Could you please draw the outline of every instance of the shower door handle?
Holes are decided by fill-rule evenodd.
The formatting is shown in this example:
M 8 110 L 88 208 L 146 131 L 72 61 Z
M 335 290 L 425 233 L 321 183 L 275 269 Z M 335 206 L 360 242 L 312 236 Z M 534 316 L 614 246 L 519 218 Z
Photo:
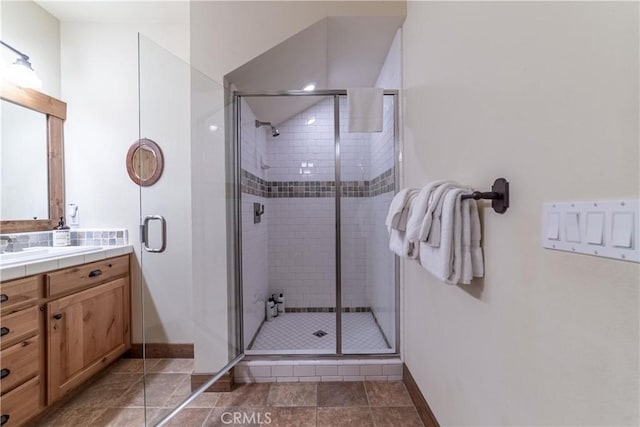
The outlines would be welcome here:
M 143 224 L 141 226 L 141 241 L 143 245 L 144 250 L 148 252 L 155 253 L 161 253 L 165 251 L 167 243 L 167 229 L 166 220 L 163 216 L 159 215 L 149 215 L 144 218 Z M 158 220 L 161 222 L 162 236 L 162 242 L 160 248 L 152 248 L 148 246 L 149 240 L 149 223 L 153 220 Z

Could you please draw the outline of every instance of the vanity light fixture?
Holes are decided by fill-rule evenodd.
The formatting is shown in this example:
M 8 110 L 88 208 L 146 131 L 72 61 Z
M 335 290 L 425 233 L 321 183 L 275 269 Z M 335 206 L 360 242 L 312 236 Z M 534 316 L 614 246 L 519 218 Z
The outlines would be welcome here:
M 14 84 L 21 87 L 38 89 L 42 86 L 42 82 L 36 74 L 29 60 L 29 56 L 21 52 L 4 42 L 0 40 L 0 44 L 1 44 L 18 55 L 17 60 L 3 71 L 4 78 Z

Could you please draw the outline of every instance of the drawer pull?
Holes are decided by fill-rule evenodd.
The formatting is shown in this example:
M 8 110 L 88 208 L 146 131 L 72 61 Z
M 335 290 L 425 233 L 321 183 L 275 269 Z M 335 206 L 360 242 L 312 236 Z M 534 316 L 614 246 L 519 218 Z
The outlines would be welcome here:
M 9 297 L 5 294 L 0 294 L 0 302 L 5 302 L 9 300 Z
M 61 313 L 59 313 L 54 315 L 53 314 L 53 318 L 56 320 L 60 320 L 63 317 Z
M 9 369 L 3 368 L 4 369 L 0 370 L 0 379 L 3 379 L 7 377 L 12 372 Z
M 101 275 L 103 270 L 97 269 L 95 270 L 94 270 L 89 273 L 89 277 L 96 277 Z
M 0 336 L 4 336 L 8 334 L 10 331 L 10 329 L 6 327 L 2 327 L 1 329 L 0 327 Z
M 8 414 L 2 414 L 0 418 L 0 426 L 4 425 L 9 421 L 10 415 Z

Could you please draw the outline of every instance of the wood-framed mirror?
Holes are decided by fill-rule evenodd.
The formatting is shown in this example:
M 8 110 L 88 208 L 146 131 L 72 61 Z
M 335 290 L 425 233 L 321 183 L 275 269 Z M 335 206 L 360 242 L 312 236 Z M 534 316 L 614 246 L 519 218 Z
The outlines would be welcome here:
M 67 111 L 66 103 L 35 90 L 18 87 L 3 80 L 0 84 L 0 99 L 20 107 L 43 114 L 46 118 L 46 153 L 47 181 L 46 186 L 48 213 L 47 218 L 8 218 L 0 217 L 0 234 L 22 232 L 52 230 L 60 217 L 64 217 L 64 150 L 63 129 Z M 29 197 L 29 194 L 24 194 L 24 197 Z
M 157 143 L 147 138 L 142 138 L 133 143 L 129 149 L 126 158 L 126 166 L 129 177 L 136 184 L 142 186 L 150 186 L 156 183 L 162 175 L 164 167 L 164 160 L 162 151 Z

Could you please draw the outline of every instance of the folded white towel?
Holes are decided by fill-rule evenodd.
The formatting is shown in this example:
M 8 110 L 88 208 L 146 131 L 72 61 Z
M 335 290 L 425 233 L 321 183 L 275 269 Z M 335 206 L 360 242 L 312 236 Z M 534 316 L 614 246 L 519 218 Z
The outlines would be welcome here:
M 402 220 L 403 212 L 406 217 L 408 214 L 408 203 L 411 197 L 416 195 L 419 190 L 408 188 L 400 191 L 395 195 L 389 207 L 388 213 L 385 221 L 388 231 L 390 232 L 392 228 L 406 230 L 406 219 Z M 404 220 L 405 224 L 403 228 L 399 228 L 399 226 Z
M 423 225 L 429 204 L 433 191 L 443 184 L 454 183 L 451 181 L 441 180 L 432 182 L 424 186 L 420 191 L 413 202 L 412 206 L 412 210 L 409 216 L 406 229 L 407 233 L 407 238 L 411 241 L 416 242 L 420 241 L 420 236 Z
M 461 201 L 462 234 L 461 235 L 461 271 L 460 282 L 464 284 L 470 284 L 473 277 L 473 272 L 471 254 L 471 220 L 470 216 L 471 204 L 475 204 L 475 201 L 468 199 Z
M 418 255 L 419 247 L 407 238 L 406 229 L 407 221 L 412 212 L 413 202 L 417 195 L 418 191 L 414 189 L 410 189 L 405 192 L 406 198 L 404 195 L 396 196 L 399 199 L 404 200 L 404 206 L 398 215 L 391 214 L 397 212 L 399 203 L 396 203 L 392 210 L 391 207 L 387 218 L 387 228 L 389 232 L 389 248 L 400 257 L 412 259 L 417 259 Z
M 476 200 L 470 200 L 471 240 L 470 245 L 473 276 L 476 277 L 484 277 L 484 264 L 482 248 L 480 247 L 481 235 L 481 228 Z
M 419 240 L 422 241 L 428 241 L 429 246 L 438 247 L 440 243 L 440 224 L 444 199 L 443 195 L 450 189 L 457 185 L 453 182 L 445 182 L 436 188 L 433 192 L 428 203 L 428 207 L 421 226 Z
M 383 128 L 383 100 L 384 90 L 381 88 L 351 88 L 347 90 L 347 94 L 349 117 L 349 132 L 382 132 Z
M 419 245 L 419 254 L 420 264 L 429 272 L 440 280 L 450 284 L 457 283 L 460 277 L 461 269 L 461 219 L 460 198 L 464 191 L 462 188 L 451 188 L 444 194 L 444 202 L 442 216 L 440 247 L 432 247 L 421 241 Z
M 413 259 L 417 259 L 418 255 L 419 248 L 414 242 L 410 242 L 406 237 L 406 232 L 399 230 L 395 229 L 391 229 L 390 234 L 389 246 L 390 250 L 399 256 L 403 258 Z

